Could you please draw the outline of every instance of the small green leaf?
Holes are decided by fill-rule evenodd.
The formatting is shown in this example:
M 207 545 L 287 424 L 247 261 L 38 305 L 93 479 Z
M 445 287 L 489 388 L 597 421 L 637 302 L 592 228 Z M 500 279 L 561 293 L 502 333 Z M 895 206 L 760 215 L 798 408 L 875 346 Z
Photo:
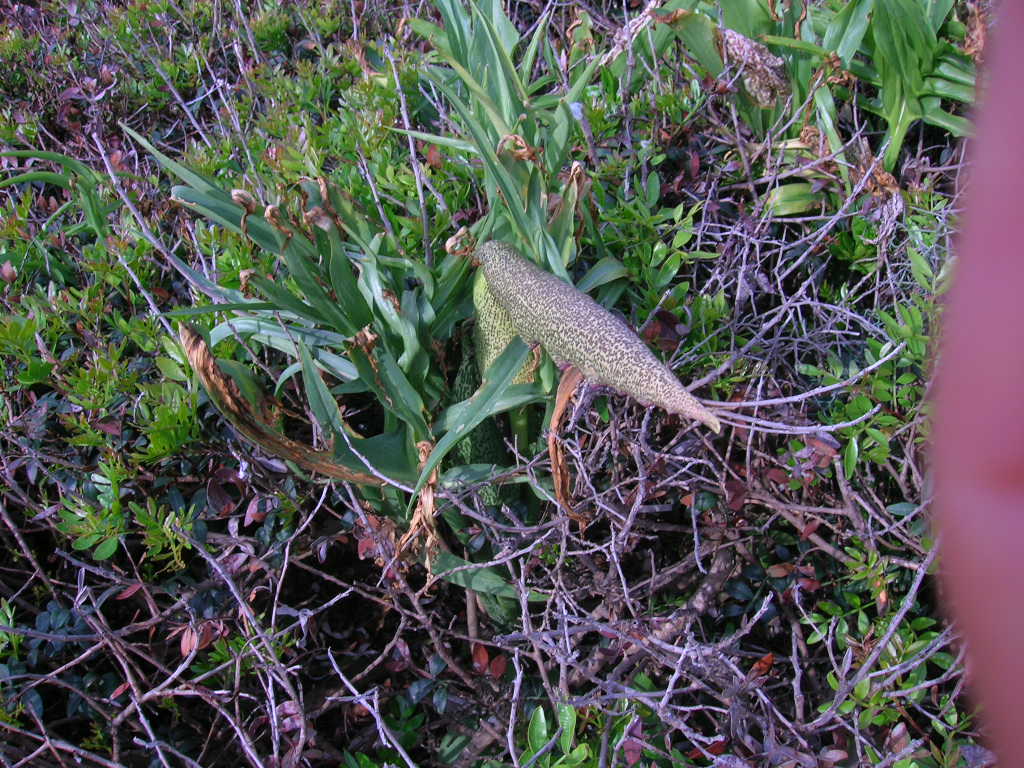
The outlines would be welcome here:
M 488 595 L 518 600 L 519 591 L 492 567 L 477 565 L 442 550 L 431 563 L 431 573 L 446 581 Z M 546 599 L 541 595 L 532 592 L 528 598 L 533 601 L 540 601 Z
M 560 737 L 560 746 L 563 754 L 569 755 L 571 750 L 574 737 L 577 718 L 576 708 L 566 703 L 560 703 L 558 706 L 558 722 L 562 730 Z
M 890 514 L 900 517 L 904 517 L 912 513 L 919 508 L 918 505 L 908 502 L 902 502 L 893 504 L 887 506 L 886 509 Z
M 156 366 L 166 378 L 176 381 L 183 382 L 188 380 L 188 378 L 179 365 L 171 359 L 163 357 L 157 357 L 155 361 Z
M 96 542 L 98 542 L 101 536 L 100 534 L 87 534 L 89 535 L 82 536 L 74 540 L 72 544 L 72 549 L 79 551 L 91 548 Z
M 542 706 L 537 706 L 530 720 L 528 728 L 528 743 L 532 751 L 536 753 L 544 746 L 548 739 L 546 717 L 544 710 Z
M 818 209 L 822 203 L 822 197 L 820 193 L 814 192 L 811 183 L 800 182 L 780 185 L 774 188 L 768 193 L 763 202 L 765 209 L 774 216 L 790 216 Z
M 105 560 L 111 557 L 116 551 L 119 541 L 118 536 L 106 539 L 96 547 L 92 554 L 95 560 Z
M 844 470 L 847 477 L 853 477 L 859 455 L 859 448 L 857 438 L 855 437 L 849 440 L 844 450 Z

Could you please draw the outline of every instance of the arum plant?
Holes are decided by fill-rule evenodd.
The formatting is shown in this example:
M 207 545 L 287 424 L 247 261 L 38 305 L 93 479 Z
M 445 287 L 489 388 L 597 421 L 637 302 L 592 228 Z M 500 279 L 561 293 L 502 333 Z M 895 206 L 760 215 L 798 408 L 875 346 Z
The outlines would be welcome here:
M 274 279 L 256 274 L 249 283 L 260 296 L 253 298 L 216 284 L 172 255 L 176 268 L 218 303 L 185 311 L 186 315 L 228 312 L 230 317 L 209 330 L 208 338 L 187 324 L 180 333 L 184 348 L 212 401 L 244 436 L 302 468 L 367 487 L 381 487 L 380 512 L 403 518 L 446 454 L 483 419 L 541 397 L 535 384 L 508 385 L 529 352 L 522 342 L 511 344 L 488 371 L 484 384 L 466 401 L 449 405 L 446 378 L 436 348 L 452 338 L 455 327 L 469 312 L 469 261 L 451 254 L 433 266 L 401 255 L 393 238 L 375 231 L 350 200 L 322 180 L 302 182 L 302 208 L 258 204 L 248 192 L 224 190 L 214 181 L 166 157 L 136 132 L 124 129 L 182 183 L 172 188 L 172 199 L 278 258 L 279 270 Z M 274 391 L 279 392 L 294 377 L 301 377 L 308 407 L 330 447 L 318 451 L 284 433 L 280 403 L 259 386 L 246 365 L 214 358 L 210 348 L 237 334 L 251 343 L 283 352 L 292 362 L 279 374 Z M 338 398 L 360 393 L 370 394 L 379 406 L 379 419 L 367 418 L 357 425 L 338 404 Z
M 575 234 L 580 216 L 579 203 L 589 184 L 582 166 L 571 164 L 570 151 L 580 134 L 577 117 L 600 62 L 597 56 L 583 56 L 575 48 L 567 58 L 557 54 L 547 33 L 550 13 L 541 18 L 529 40 L 522 39 L 497 0 L 485 0 L 465 6 L 457 0 L 436 0 L 443 28 L 421 19 L 410 19 L 409 25 L 431 43 L 439 62 L 425 68 L 423 75 L 428 85 L 435 87 L 452 107 L 454 122 L 462 135 L 455 137 L 412 131 L 416 137 L 479 161 L 490 212 L 472 227 L 479 240 L 491 238 L 510 242 L 533 260 L 564 279 L 576 255 Z M 626 271 L 615 261 L 597 264 L 588 285 L 592 288 L 623 276 Z M 545 75 L 533 77 L 539 61 L 545 63 Z
M 654 16 L 648 46 L 636 46 L 635 56 L 660 56 L 674 40 L 679 42 L 704 74 L 736 83 L 735 103 L 741 119 L 761 136 L 784 124 L 794 139 L 809 120 L 797 111 L 811 106 L 814 122 L 838 160 L 843 161 L 844 142 L 840 136 L 837 103 L 852 99 L 851 83 L 859 80 L 874 89 L 860 104 L 885 122 L 883 167 L 892 171 L 909 129 L 918 119 L 961 137 L 970 133 L 970 122 L 951 111 L 950 103 L 972 104 L 975 97 L 975 67 L 972 59 L 951 41 L 964 33 L 952 15 L 954 0 L 852 0 L 835 10 L 831 4 L 778 4 L 749 0 L 720 4 L 699 0 L 668 0 Z M 628 69 L 623 55 L 610 64 L 603 77 L 623 78 Z M 843 180 L 849 193 L 849 179 L 841 162 Z
M 853 0 L 834 13 L 825 7 L 811 8 L 798 36 L 764 35 L 765 42 L 787 50 L 792 58 L 799 59 L 816 68 L 837 66 L 876 89 L 876 94 L 864 101 L 862 106 L 885 120 L 883 167 L 892 172 L 909 128 L 918 120 L 938 127 L 960 138 L 970 133 L 970 121 L 946 109 L 943 101 L 971 105 L 975 98 L 975 67 L 973 61 L 947 38 L 955 34 L 956 24 L 949 24 L 947 37 L 939 36 L 952 15 L 953 0 Z M 848 88 L 836 82 L 835 95 L 841 98 L 851 97 Z M 832 99 L 832 93 L 823 93 L 818 102 Z M 829 130 L 834 130 L 834 114 L 830 114 Z
M 529 39 L 522 38 L 497 0 L 486 0 L 466 6 L 457 0 L 436 0 L 443 27 L 420 19 L 409 19 L 410 26 L 430 42 L 437 60 L 424 70 L 425 85 L 439 91 L 452 109 L 452 119 L 460 135 L 455 137 L 410 130 L 412 135 L 479 163 L 481 180 L 489 205 L 488 213 L 471 228 L 479 243 L 491 239 L 509 242 L 549 272 L 568 281 L 568 269 L 576 259 L 576 231 L 585 214 L 581 204 L 590 184 L 581 164 L 571 161 L 570 151 L 580 135 L 577 118 L 600 61 L 582 42 L 565 56 L 555 50 L 547 33 L 551 14 L 541 17 Z M 496 313 L 481 271 L 475 277 L 473 294 L 476 313 L 476 355 L 481 372 L 487 369 L 516 334 Z M 626 276 L 624 265 L 608 256 L 598 261 L 582 279 L 581 286 L 591 291 Z M 529 414 L 521 409 L 512 414 L 513 429 L 521 447 L 530 444 Z M 540 371 L 545 391 L 553 387 L 554 367 L 547 361 Z M 532 369 L 518 371 L 515 380 L 522 383 L 533 378 Z M 493 453 L 493 447 L 480 446 L 480 453 Z M 533 76 L 542 67 L 546 74 Z

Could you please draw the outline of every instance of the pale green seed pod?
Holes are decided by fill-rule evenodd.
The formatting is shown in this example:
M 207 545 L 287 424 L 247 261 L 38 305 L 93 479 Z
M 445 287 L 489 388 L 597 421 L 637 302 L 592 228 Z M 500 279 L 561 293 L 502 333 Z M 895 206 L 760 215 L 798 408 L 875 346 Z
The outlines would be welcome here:
M 654 404 L 668 411 L 702 422 L 718 434 L 721 428 L 720 421 L 687 391 L 669 368 L 657 359 L 647 346 L 623 320 L 605 309 L 578 289 L 523 258 L 509 244 L 491 241 L 480 245 L 475 253 L 485 277 L 487 297 L 505 312 L 514 332 L 529 343 L 539 343 L 557 363 L 571 363 L 588 378 L 626 393 L 644 404 Z

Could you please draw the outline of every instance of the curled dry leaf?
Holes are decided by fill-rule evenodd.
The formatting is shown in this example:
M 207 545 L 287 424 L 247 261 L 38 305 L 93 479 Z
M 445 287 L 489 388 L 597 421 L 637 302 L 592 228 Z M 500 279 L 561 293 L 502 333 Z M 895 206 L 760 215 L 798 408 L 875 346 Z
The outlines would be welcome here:
M 271 422 L 271 398 L 264 398 L 257 408 L 242 395 L 236 383 L 221 370 L 204 339 L 192 326 L 183 323 L 179 329 L 179 336 L 187 358 L 216 407 L 242 435 L 265 450 L 290 461 L 307 470 L 345 481 L 370 485 L 380 485 L 383 481 L 370 474 L 351 470 L 336 463 L 327 452 L 316 451 L 283 435 Z
M 570 478 L 568 469 L 558 437 L 567 404 L 583 379 L 582 373 L 576 368 L 570 365 L 564 371 L 560 380 L 549 426 L 548 441 L 548 448 L 551 461 L 555 493 L 558 502 L 577 523 L 582 531 L 590 521 L 574 513 L 570 495 Z

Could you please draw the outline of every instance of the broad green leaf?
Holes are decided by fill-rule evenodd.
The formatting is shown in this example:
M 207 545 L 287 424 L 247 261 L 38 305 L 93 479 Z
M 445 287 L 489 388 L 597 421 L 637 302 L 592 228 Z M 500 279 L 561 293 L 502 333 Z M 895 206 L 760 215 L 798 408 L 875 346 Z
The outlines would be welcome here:
M 955 0 L 924 0 L 930 25 L 933 33 L 937 33 L 948 16 L 954 4 Z
M 857 437 L 851 437 L 847 443 L 844 453 L 844 470 L 847 477 L 853 477 L 858 459 L 859 455 L 859 449 Z
M 437 443 L 425 463 L 415 487 L 415 493 L 419 492 L 426 483 L 431 474 L 448 452 L 478 424 L 484 419 L 495 414 L 507 387 L 516 374 L 522 367 L 529 353 L 529 346 L 516 336 L 485 373 L 481 386 L 470 399 L 470 406 L 463 411 L 460 421 L 447 420 L 448 431 Z
M 547 397 L 547 393 L 538 385 L 533 383 L 511 384 L 506 390 L 497 397 L 492 404 L 492 416 L 533 403 L 542 401 Z M 465 423 L 472 409 L 476 407 L 475 401 L 471 398 L 454 404 L 442 412 L 434 424 L 433 428 L 435 435 L 442 435 L 454 426 Z
M 169 358 L 163 357 L 156 357 L 155 362 L 156 366 L 165 377 L 174 381 L 184 382 L 188 380 L 188 377 L 177 363 Z
M 285 249 L 285 261 L 291 276 L 307 303 L 325 320 L 325 324 L 332 326 L 341 333 L 352 335 L 356 330 L 339 309 L 336 302 L 329 295 L 316 277 L 322 271 L 294 250 L 289 247 Z
M 251 279 L 251 284 L 255 287 L 280 311 L 291 312 L 296 316 L 310 322 L 326 324 L 326 318 L 315 308 L 305 302 L 286 288 L 260 275 L 254 275 Z
M 379 400 L 382 406 L 410 427 L 417 442 L 429 438 L 430 432 L 423 415 L 424 407 L 421 397 L 411 385 L 403 372 L 398 366 L 392 354 L 379 344 L 374 351 L 372 360 L 362 348 L 355 344 L 347 344 L 349 356 L 360 377 Z
M 534 711 L 529 723 L 528 728 L 527 740 L 530 748 L 534 753 L 538 752 L 546 743 L 548 739 L 548 731 L 545 712 L 542 706 L 537 706 Z
M 827 49 L 809 41 L 780 36 L 770 35 L 765 35 L 760 38 L 760 41 L 766 44 L 810 54 L 815 57 L 822 58 L 828 54 Z
M 956 83 L 974 88 L 976 84 L 975 68 L 971 61 L 955 53 L 942 53 L 930 74 L 936 77 L 941 77 Z
M 581 743 L 567 755 L 556 762 L 555 768 L 575 768 L 584 764 L 591 757 L 589 745 Z
M 856 698 L 862 701 L 866 700 L 867 695 L 870 691 L 870 681 L 868 678 L 864 678 L 856 684 L 853 690 L 853 693 Z
M 300 355 L 294 341 L 301 341 L 310 347 L 321 366 L 333 376 L 345 381 L 353 380 L 359 375 L 354 365 L 349 361 L 323 347 L 338 348 L 345 342 L 345 337 L 329 331 L 292 325 L 283 327 L 277 319 L 250 317 L 236 317 L 213 328 L 210 332 L 210 343 L 211 347 L 236 333 L 277 349 L 297 360 Z
M 119 542 L 117 537 L 108 538 L 101 542 L 93 551 L 93 557 L 97 560 L 104 560 L 108 559 L 116 552 Z
M 589 269 L 576 286 L 581 292 L 588 293 L 605 284 L 628 276 L 628 272 L 622 263 L 618 259 L 609 256 L 601 259 Z
M 416 462 L 413 456 L 404 430 L 369 438 L 361 438 L 351 435 L 343 421 L 337 404 L 316 368 L 309 350 L 305 345 L 300 344 L 303 379 L 310 409 L 320 425 L 334 436 L 334 460 L 348 469 L 362 473 L 370 472 L 403 483 L 410 483 L 416 475 Z
M 230 200 L 198 191 L 190 187 L 176 186 L 171 189 L 172 197 L 206 218 L 238 234 L 244 234 L 241 225 L 244 209 Z M 262 216 L 254 215 L 247 216 L 245 235 L 250 238 L 262 249 L 275 254 L 280 253 L 282 237 Z
M 481 157 L 491 178 L 501 191 L 503 201 L 499 199 L 490 201 L 493 205 L 497 205 L 511 213 L 511 222 L 516 227 L 519 238 L 524 242 L 531 242 L 531 228 L 525 212 L 525 205 L 518 187 L 498 158 L 491 140 L 482 126 L 476 120 L 467 106 L 454 92 L 448 91 L 446 95 L 459 115 L 461 120 L 472 136 Z M 439 81 L 435 80 L 438 86 L 444 88 Z
M 780 185 L 772 189 L 765 198 L 764 205 L 766 211 L 775 216 L 788 216 L 807 212 L 818 209 L 822 203 L 821 194 L 813 191 L 811 183 L 800 182 Z
M 537 25 L 533 35 L 523 55 L 519 68 L 520 76 L 523 82 L 529 82 L 530 80 L 541 44 L 546 40 L 546 36 L 552 12 L 546 12 Z
M 144 138 L 124 123 L 118 122 L 122 129 L 153 156 L 164 169 L 170 172 L 198 192 L 218 199 L 224 202 L 231 202 L 230 195 L 224 192 L 216 181 L 206 176 L 191 170 L 166 156 L 158 150 Z
M 712 77 L 717 77 L 722 71 L 724 66 L 718 49 L 716 23 L 706 14 L 699 12 L 694 12 L 682 18 L 672 26 L 674 31 L 687 50 Z
M 440 551 L 431 562 L 431 572 L 443 580 L 483 594 L 517 600 L 519 593 L 515 586 L 500 575 L 493 567 L 477 565 L 445 551 Z M 542 595 L 531 593 L 529 600 L 538 601 L 545 599 Z
M 889 505 L 885 508 L 889 513 L 900 517 L 904 517 L 914 512 L 920 508 L 919 505 L 908 502 L 901 502 Z
M 814 94 L 814 99 L 819 128 L 823 131 L 827 139 L 830 151 L 836 153 L 836 163 L 845 189 L 848 194 L 851 188 L 848 167 L 844 153 L 842 152 L 843 142 L 837 127 L 838 112 L 831 91 L 826 87 L 819 87 Z
M 575 707 L 565 703 L 559 703 L 557 715 L 559 725 L 562 729 L 560 740 L 560 746 L 563 754 L 568 755 L 570 754 L 574 737 L 577 718 L 577 713 Z
M 974 102 L 976 94 L 973 85 L 966 85 L 939 77 L 927 77 L 923 82 L 922 95 L 936 96 L 942 98 L 969 104 Z
M 477 14 L 478 22 L 491 46 L 491 58 L 497 66 L 494 70 L 488 72 L 489 79 L 500 92 L 506 120 L 511 124 L 524 109 L 529 98 L 509 55 L 515 42 L 508 45 L 509 41 L 518 39 L 518 34 L 503 12 L 500 3 L 491 3 L 493 22 L 485 16 L 481 4 L 471 3 L 472 10 Z
M 482 2 L 470 4 L 472 9 L 479 11 L 481 19 L 491 27 L 495 35 L 498 44 L 503 51 L 512 52 L 520 40 L 519 32 L 504 11 L 504 3 L 499 0 L 482 0 Z
M 79 551 L 82 551 L 91 547 L 97 542 L 99 541 L 101 534 L 96 533 L 78 537 L 72 543 L 72 549 Z
M 472 36 L 470 17 L 461 0 L 436 0 L 435 4 L 441 14 L 444 25 L 442 34 L 453 59 L 464 64 L 468 60 L 469 40 Z
M 823 40 L 823 47 L 827 50 L 834 50 L 840 58 L 844 67 L 848 67 L 851 59 L 860 48 L 869 24 L 870 15 L 873 5 L 873 0 L 853 0 L 845 5 L 840 12 L 834 16 L 825 33 Z

